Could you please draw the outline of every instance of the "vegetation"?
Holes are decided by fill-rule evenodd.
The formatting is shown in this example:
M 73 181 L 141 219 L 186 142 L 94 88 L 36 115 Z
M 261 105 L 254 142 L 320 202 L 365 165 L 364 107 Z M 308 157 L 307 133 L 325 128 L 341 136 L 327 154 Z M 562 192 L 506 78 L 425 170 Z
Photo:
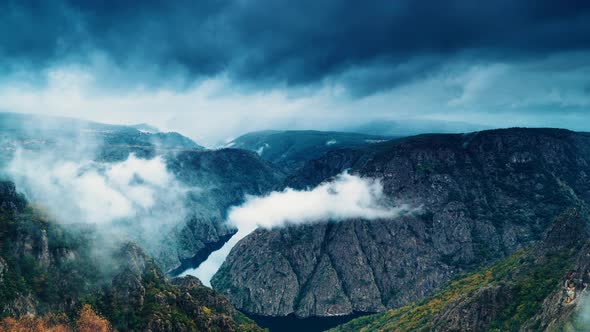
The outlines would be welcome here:
M 0 257 L 4 265 L 4 271 L 0 285 L 0 303 L 7 303 L 13 301 L 18 295 L 27 294 L 38 300 L 38 307 L 44 311 L 50 310 L 54 304 L 66 303 L 73 298 L 79 298 L 94 290 L 93 286 L 98 284 L 99 273 L 90 255 L 89 243 L 81 236 L 75 236 L 71 233 L 65 232 L 54 224 L 50 226 L 48 219 L 44 212 L 28 205 L 22 212 L 15 214 L 5 213 L 0 216 Z M 31 243 L 46 242 L 48 252 L 77 253 L 72 259 L 57 260 L 52 263 L 40 261 L 39 252 L 42 248 L 29 247 Z M 10 313 L 3 311 L 0 315 L 5 316 Z
M 568 250 L 561 250 L 554 253 L 550 253 L 540 262 L 533 258 L 534 249 L 530 248 L 525 250 L 520 250 L 509 257 L 491 266 L 465 276 L 457 278 L 440 291 L 428 299 L 393 310 L 384 313 L 362 317 L 334 329 L 333 331 L 424 331 L 432 330 L 433 318 L 448 305 L 460 299 L 468 298 L 483 287 L 503 284 L 508 285 L 514 290 L 513 299 L 508 306 L 502 309 L 497 318 L 490 326 L 491 331 L 517 331 L 523 323 L 534 315 L 540 308 L 543 299 L 555 290 L 559 280 L 573 262 Z
M 112 328 L 107 320 L 100 316 L 96 314 L 90 305 L 87 304 L 83 306 L 78 319 L 76 323 L 76 327 L 77 331 L 82 332 L 108 332 L 112 331 Z
M 49 314 L 42 317 L 36 317 L 32 315 L 24 315 L 18 319 L 7 317 L 0 321 L 0 332 L 109 332 L 114 331 L 108 321 L 94 312 L 93 308 L 89 305 L 84 305 L 76 321 L 70 321 L 66 315 L 59 315 Z

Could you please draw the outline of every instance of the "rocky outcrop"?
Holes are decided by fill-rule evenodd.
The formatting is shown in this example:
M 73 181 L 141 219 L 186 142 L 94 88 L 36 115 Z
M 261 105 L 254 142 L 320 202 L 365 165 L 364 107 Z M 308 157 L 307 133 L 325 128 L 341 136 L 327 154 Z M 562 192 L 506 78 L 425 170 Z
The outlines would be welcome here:
M 590 134 L 553 129 L 520 129 L 516 128 L 455 135 L 424 135 L 373 145 L 359 149 L 347 149 L 330 152 L 324 157 L 311 161 L 286 181 L 291 187 L 302 188 L 314 186 L 347 169 L 354 174 L 381 179 L 388 199 L 393 203 L 403 203 L 422 207 L 421 213 L 390 220 L 328 222 L 270 230 L 258 230 L 238 243 L 212 281 L 214 288 L 227 295 L 239 309 L 259 315 L 284 316 L 293 313 L 300 317 L 342 315 L 354 312 L 370 312 L 399 307 L 430 295 L 457 275 L 490 263 L 538 240 L 564 207 L 590 200 Z
M 523 326 L 522 331 L 533 330 L 553 331 L 560 330 L 584 331 L 590 329 L 590 320 L 587 315 L 589 300 L 587 293 L 590 282 L 590 241 L 586 240 L 586 244 L 575 256 L 575 262 L 567 272 L 562 277 L 552 293 L 544 300 L 540 311 Z M 573 236 L 573 232 L 567 235 Z
M 446 306 L 443 311 L 431 319 L 432 331 L 485 331 L 488 326 L 497 318 L 501 310 L 512 302 L 515 290 L 508 285 L 491 285 L 479 289 L 468 298 L 461 297 L 452 303 Z
M 472 294 L 466 294 L 453 303 L 448 305 L 431 319 L 434 331 L 484 331 L 505 312 L 507 308 L 523 300 L 518 298 L 523 293 L 512 279 L 524 274 L 525 267 L 515 267 L 511 273 L 512 277 L 505 277 L 505 280 L 494 280 L 492 285 L 483 287 Z M 547 233 L 545 239 L 536 246 L 527 257 L 527 264 L 541 266 L 548 263 L 547 256 L 561 254 L 564 261 L 573 262 L 578 257 L 586 256 L 589 232 L 588 217 L 579 209 L 572 209 L 561 215 Z M 566 301 L 563 290 L 563 284 L 550 284 L 549 287 L 556 290 L 544 300 L 544 308 L 539 310 L 538 317 L 531 318 L 519 328 L 524 331 L 531 330 L 553 330 L 557 325 L 550 328 L 551 322 L 561 325 L 568 320 L 575 304 Z M 568 272 L 563 279 L 571 279 L 576 269 L 572 270 L 572 264 L 568 263 L 565 267 Z M 580 292 L 585 288 L 581 279 L 576 293 Z M 549 318 L 550 323 L 546 322 L 545 318 Z M 555 306 L 561 309 L 554 310 Z
M 8 214 L 12 216 L 16 215 L 18 212 L 22 212 L 26 205 L 26 201 L 23 195 L 17 193 L 16 189 L 13 183 L 8 181 L 0 181 L 0 211 L 5 214 Z

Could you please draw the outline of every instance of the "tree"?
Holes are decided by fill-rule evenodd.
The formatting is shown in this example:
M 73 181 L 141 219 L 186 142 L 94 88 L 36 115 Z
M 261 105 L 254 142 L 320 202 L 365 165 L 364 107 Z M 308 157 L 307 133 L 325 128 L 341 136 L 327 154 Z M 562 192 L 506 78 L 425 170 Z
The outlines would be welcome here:
M 77 330 L 79 332 L 111 332 L 112 328 L 110 324 L 107 320 L 95 313 L 91 306 L 87 303 L 82 309 L 76 324 Z

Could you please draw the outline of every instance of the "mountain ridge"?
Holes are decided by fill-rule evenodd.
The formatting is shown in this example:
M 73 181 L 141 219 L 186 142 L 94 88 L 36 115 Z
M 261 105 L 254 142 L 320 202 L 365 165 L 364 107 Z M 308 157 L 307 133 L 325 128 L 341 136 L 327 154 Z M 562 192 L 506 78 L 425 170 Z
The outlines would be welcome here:
M 330 131 L 306 130 L 266 130 L 247 133 L 238 137 L 230 142 L 226 146 L 234 148 L 239 148 L 257 152 L 262 158 L 273 163 L 286 172 L 290 173 L 297 170 L 310 160 L 321 157 L 326 152 L 344 148 L 362 146 L 376 143 L 392 139 L 395 136 L 372 135 L 359 133 Z

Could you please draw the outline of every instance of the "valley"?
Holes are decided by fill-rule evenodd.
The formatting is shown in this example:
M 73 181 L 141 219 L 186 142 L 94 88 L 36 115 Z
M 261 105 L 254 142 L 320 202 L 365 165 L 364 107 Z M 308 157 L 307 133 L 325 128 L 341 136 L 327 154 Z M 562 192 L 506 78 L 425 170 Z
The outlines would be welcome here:
M 441 330 L 453 329 L 452 310 L 451 303 L 481 303 L 478 293 L 502 284 L 506 274 L 521 273 L 513 262 L 532 255 L 536 258 L 555 247 L 571 248 L 554 255 L 563 257 L 551 278 L 542 280 L 546 292 L 536 295 L 538 301 L 549 298 L 582 250 L 590 185 L 590 134 L 554 129 L 531 129 L 517 128 L 458 134 L 432 134 L 378 141 L 365 141 L 327 148 L 324 140 L 337 134 L 325 132 L 317 144 L 318 132 L 289 132 L 291 152 L 301 148 L 309 158 L 303 160 L 300 153 L 283 153 L 282 161 L 266 160 L 256 150 L 256 144 L 281 145 L 268 137 L 245 150 L 237 148 L 207 149 L 177 137 L 163 149 L 149 135 L 130 128 L 104 134 L 93 130 L 88 149 L 62 156 L 64 160 L 91 158 L 96 171 L 110 186 L 118 169 L 160 158 L 166 173 L 181 190 L 167 201 L 157 186 L 148 186 L 154 174 L 132 169 L 131 188 L 149 189 L 160 198 L 126 218 L 104 219 L 110 227 L 88 222 L 55 221 L 55 211 L 43 197 L 33 195 L 36 186 L 19 188 L 6 181 L 4 206 L 9 217 L 3 243 L 23 243 L 3 253 L 6 286 L 4 315 L 63 313 L 74 318 L 79 307 L 88 303 L 120 331 L 149 325 L 152 331 L 187 328 L 210 311 L 195 313 L 196 308 L 214 308 L 220 316 L 202 324 L 227 324 L 248 330 L 255 322 L 273 331 L 296 330 L 322 331 L 328 329 L 355 330 L 361 326 L 401 326 L 431 330 L 434 321 Z M 4 140 L 17 148 L 4 150 L 7 164 L 24 148 L 15 142 L 41 142 L 23 153 L 44 154 L 66 146 L 55 131 L 28 132 L 16 130 Z M 212 290 L 190 275 L 229 242 L 233 244 L 210 273 Z M 537 304 L 524 314 L 510 310 L 496 314 L 504 320 L 518 319 L 518 324 L 550 324 Z M 66 273 L 75 277 L 62 299 L 43 292 L 44 285 Z M 296 197 L 314 197 L 303 214 L 281 206 Z M 429 301 L 443 301 L 425 319 L 414 321 Z M 475 330 L 506 324 L 474 317 Z M 195 305 L 176 302 L 182 289 L 190 289 Z M 241 218 L 255 227 L 235 240 L 242 224 L 229 222 Z M 18 273 L 47 276 L 14 285 Z M 144 225 L 157 223 L 163 218 L 154 238 Z M 338 206 L 338 200 L 351 200 L 350 213 Z M 16 257 L 35 257 L 38 262 L 27 266 Z M 357 190 L 367 190 L 373 198 L 350 196 Z M 573 321 L 574 311 L 561 314 L 563 322 Z M 39 198 L 33 205 L 16 192 L 23 190 L 29 198 Z M 559 263 L 539 261 L 540 270 Z M 520 293 L 502 295 L 522 301 Z M 26 178 L 22 186 L 40 178 Z M 16 174 L 7 167 L 6 178 Z M 78 177 L 90 171 L 80 168 Z M 65 198 L 64 204 L 80 204 Z M 173 202 L 176 210 L 164 208 Z M 575 223 L 560 225 L 573 218 Z M 536 263 L 525 269 L 537 269 Z

